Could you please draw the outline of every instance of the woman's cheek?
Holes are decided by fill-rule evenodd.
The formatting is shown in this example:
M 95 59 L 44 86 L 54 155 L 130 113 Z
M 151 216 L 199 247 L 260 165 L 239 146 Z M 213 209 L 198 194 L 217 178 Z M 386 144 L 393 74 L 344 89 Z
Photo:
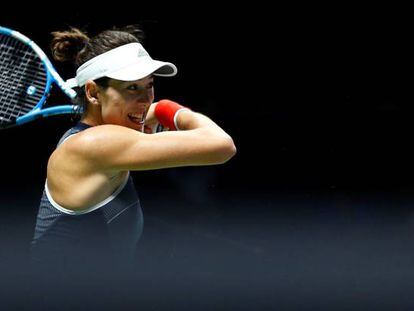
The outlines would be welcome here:
M 123 123 L 123 121 L 122 110 L 117 107 L 106 107 L 106 109 L 103 109 L 102 112 L 102 118 L 105 124 L 113 124 L 122 125 Z

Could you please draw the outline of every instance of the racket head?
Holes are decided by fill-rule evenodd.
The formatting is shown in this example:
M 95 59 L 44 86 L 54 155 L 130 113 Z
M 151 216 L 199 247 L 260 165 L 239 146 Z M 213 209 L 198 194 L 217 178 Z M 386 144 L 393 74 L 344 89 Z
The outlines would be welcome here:
M 31 39 L 16 36 L 15 32 L 6 28 L 0 27 L 0 127 L 6 127 L 14 125 L 18 118 L 41 106 L 44 102 L 51 86 L 51 82 L 50 75 L 43 61 L 29 43 Z
M 51 63 L 43 51 L 30 39 L 16 31 L 0 26 L 0 128 L 5 128 L 24 123 L 33 120 L 34 118 L 56 114 L 74 113 L 76 108 L 68 105 L 60 109 L 52 109 L 53 113 L 43 114 L 42 107 L 46 100 L 51 89 L 52 83 L 56 83 L 70 98 L 76 97 L 76 92 L 66 86 L 64 82 L 54 69 Z

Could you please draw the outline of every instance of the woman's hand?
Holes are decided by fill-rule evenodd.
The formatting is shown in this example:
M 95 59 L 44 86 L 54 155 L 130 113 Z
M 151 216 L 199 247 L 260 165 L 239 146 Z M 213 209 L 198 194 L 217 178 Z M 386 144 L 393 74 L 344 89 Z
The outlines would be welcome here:
M 144 133 L 149 134 L 155 133 L 157 128 L 159 124 L 159 122 L 154 113 L 155 105 L 156 107 L 157 102 L 151 104 L 146 116 L 144 128 Z

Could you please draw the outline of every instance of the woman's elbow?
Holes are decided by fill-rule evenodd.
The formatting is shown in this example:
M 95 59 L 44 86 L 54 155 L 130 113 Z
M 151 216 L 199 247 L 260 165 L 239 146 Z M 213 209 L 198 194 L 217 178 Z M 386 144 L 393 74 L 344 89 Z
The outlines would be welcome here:
M 218 156 L 218 163 L 216 164 L 221 164 L 225 163 L 231 159 L 237 152 L 237 149 L 232 138 L 229 136 L 222 141 L 216 153 Z

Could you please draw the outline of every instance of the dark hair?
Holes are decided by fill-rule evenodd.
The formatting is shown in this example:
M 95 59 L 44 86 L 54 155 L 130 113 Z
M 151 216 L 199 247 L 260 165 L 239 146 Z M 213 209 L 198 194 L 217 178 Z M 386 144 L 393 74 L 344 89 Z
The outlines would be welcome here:
M 144 36 L 143 31 L 136 25 L 130 25 L 120 28 L 115 27 L 110 30 L 105 30 L 94 36 L 89 37 L 85 31 L 73 27 L 66 31 L 56 31 L 51 33 L 53 37 L 50 46 L 52 53 L 54 59 L 61 62 L 70 62 L 74 64 L 78 67 L 89 60 L 101 54 L 120 46 L 131 43 L 143 41 Z M 77 95 L 73 102 L 81 107 L 81 111 L 86 112 L 88 103 L 85 94 L 84 87 L 76 88 Z M 94 81 L 99 85 L 105 89 L 108 85 L 109 78 L 104 77 Z

